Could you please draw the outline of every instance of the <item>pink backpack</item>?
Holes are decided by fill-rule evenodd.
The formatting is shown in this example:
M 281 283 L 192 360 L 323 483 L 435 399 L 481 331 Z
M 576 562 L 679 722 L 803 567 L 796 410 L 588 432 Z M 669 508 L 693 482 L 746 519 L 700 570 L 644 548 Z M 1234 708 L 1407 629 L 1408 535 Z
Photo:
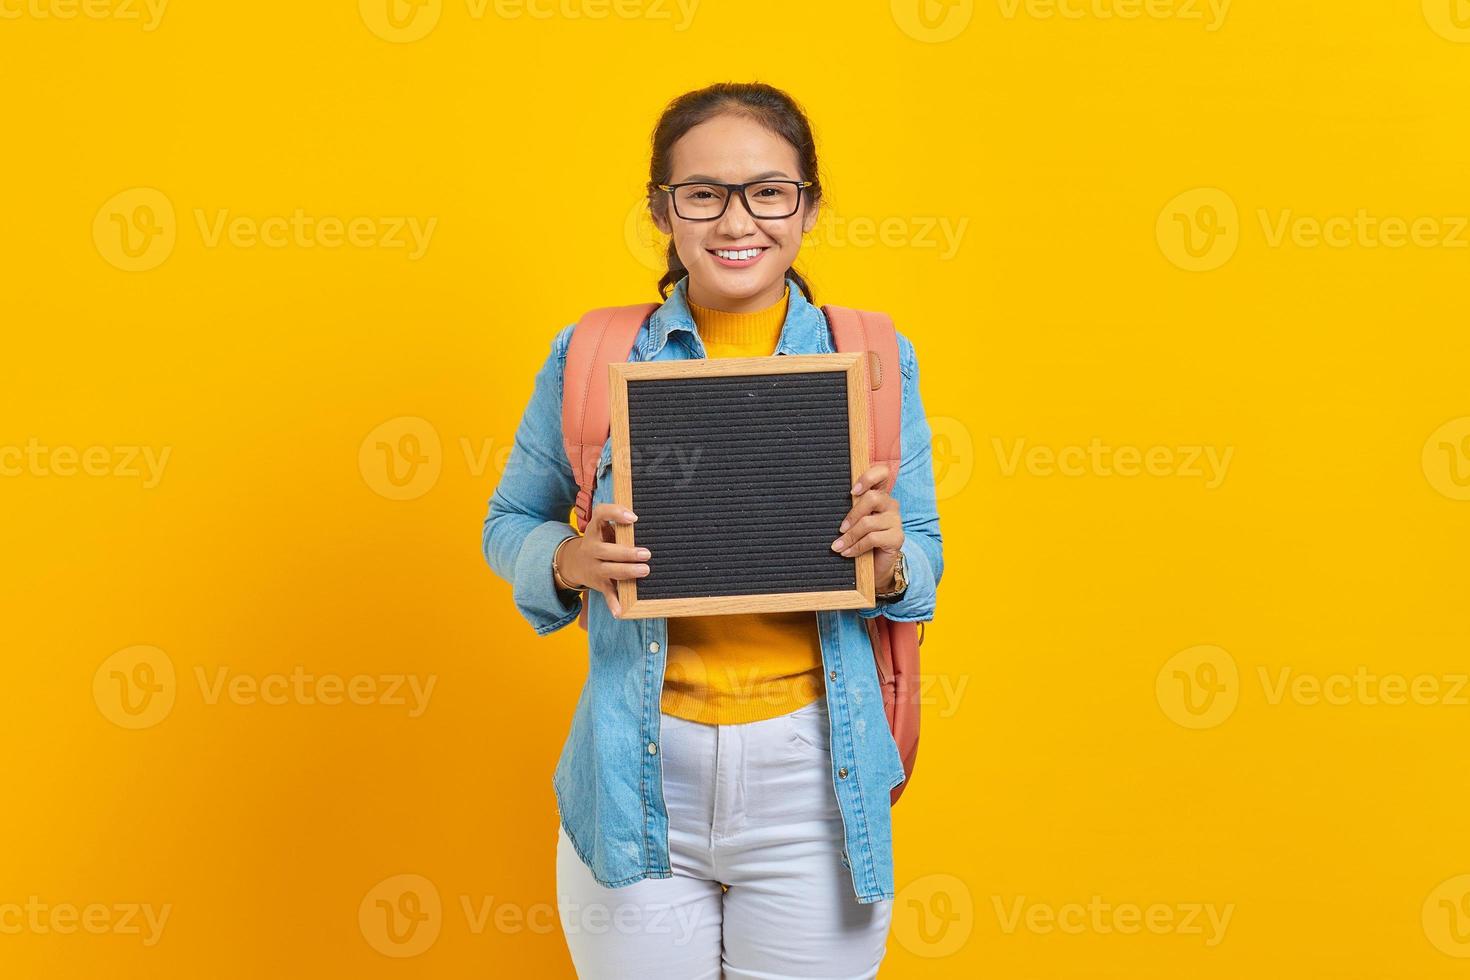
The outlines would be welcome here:
M 653 303 L 595 309 L 582 316 L 573 331 L 566 359 L 562 413 L 565 448 L 577 482 L 576 514 L 580 532 L 586 532 L 601 452 L 610 433 L 609 363 L 626 363 L 641 326 L 659 305 Z M 828 305 L 822 306 L 838 352 L 869 351 L 871 447 L 874 462 L 886 462 L 892 477 L 886 486 L 891 492 L 901 461 L 901 379 L 896 329 L 887 314 Z M 888 722 L 903 761 L 905 779 L 891 790 L 891 804 L 895 804 L 910 781 L 917 755 L 920 716 L 919 669 L 920 624 L 894 621 L 882 616 L 863 620 L 869 633 Z M 587 604 L 583 603 L 578 625 L 587 629 Z

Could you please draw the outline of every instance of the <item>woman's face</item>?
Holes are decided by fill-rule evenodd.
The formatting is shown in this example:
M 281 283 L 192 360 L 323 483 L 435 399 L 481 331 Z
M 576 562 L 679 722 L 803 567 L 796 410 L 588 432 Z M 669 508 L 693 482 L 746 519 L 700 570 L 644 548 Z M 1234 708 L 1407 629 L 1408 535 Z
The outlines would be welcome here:
M 678 255 L 689 274 L 688 298 L 697 305 L 733 312 L 757 311 L 782 299 L 786 271 L 794 264 L 804 233 L 814 228 L 818 209 L 811 205 L 803 188 L 799 210 L 789 218 L 753 218 L 737 196 L 733 194 L 723 215 L 717 220 L 686 220 L 675 214 L 669 195 L 663 191 L 663 218 L 655 212 L 655 222 L 661 231 L 671 236 Z M 673 145 L 670 183 L 704 180 L 722 183 L 740 183 L 763 178 L 803 180 L 795 147 L 750 118 L 725 114 L 696 125 Z M 717 249 L 760 249 L 758 258 L 733 262 L 715 255 Z

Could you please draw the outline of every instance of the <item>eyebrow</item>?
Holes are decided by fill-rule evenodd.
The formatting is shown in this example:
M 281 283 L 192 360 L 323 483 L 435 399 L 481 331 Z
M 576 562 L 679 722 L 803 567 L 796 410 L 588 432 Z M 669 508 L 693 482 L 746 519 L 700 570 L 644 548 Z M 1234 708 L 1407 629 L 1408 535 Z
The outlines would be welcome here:
M 778 170 L 773 170 L 760 173 L 749 178 L 749 181 L 756 181 L 770 178 L 779 177 L 791 179 L 784 171 Z M 687 176 L 683 181 L 675 181 L 677 182 L 690 182 L 701 181 L 715 183 L 724 183 L 715 178 L 704 174 L 695 174 Z

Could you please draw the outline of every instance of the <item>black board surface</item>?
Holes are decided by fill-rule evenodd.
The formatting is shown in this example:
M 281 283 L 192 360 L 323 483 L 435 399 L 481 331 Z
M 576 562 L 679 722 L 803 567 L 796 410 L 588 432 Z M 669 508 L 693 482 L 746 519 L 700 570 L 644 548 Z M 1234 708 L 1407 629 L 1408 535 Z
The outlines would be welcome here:
M 830 549 L 852 504 L 847 373 L 841 370 L 630 380 L 627 397 L 633 509 L 639 517 L 634 529 L 638 545 L 651 549 L 650 574 L 636 581 L 638 600 L 854 590 L 856 584 L 855 561 Z

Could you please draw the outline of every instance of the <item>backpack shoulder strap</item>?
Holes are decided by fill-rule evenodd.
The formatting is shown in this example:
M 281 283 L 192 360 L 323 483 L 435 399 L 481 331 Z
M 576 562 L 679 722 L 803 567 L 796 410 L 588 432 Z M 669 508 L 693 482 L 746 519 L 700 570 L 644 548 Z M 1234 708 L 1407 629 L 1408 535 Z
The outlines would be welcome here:
M 585 530 L 589 518 L 598 462 L 610 431 L 608 364 L 626 362 L 642 325 L 660 304 L 647 303 L 594 309 L 583 315 L 573 330 L 566 358 L 563 382 L 562 423 L 565 449 L 579 488 L 576 502 L 579 530 Z
M 870 440 L 872 463 L 886 463 L 891 477 L 884 489 L 891 491 L 897 478 L 901 460 L 902 383 L 896 328 L 888 314 L 825 304 L 822 309 L 828 321 L 838 353 L 869 351 L 870 403 Z

